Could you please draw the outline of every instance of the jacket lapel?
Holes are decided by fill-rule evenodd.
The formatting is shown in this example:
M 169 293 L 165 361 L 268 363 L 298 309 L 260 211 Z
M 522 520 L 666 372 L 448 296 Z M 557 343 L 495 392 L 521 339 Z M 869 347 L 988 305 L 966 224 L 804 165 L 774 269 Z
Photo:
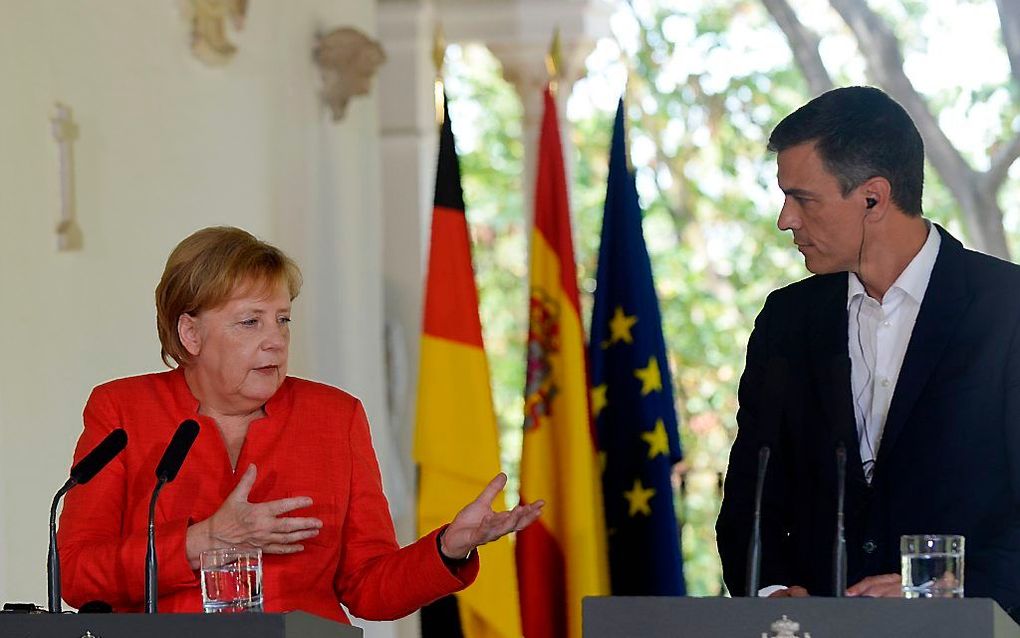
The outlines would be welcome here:
M 920 394 L 954 334 L 970 300 L 962 261 L 963 245 L 936 224 L 937 229 L 941 234 L 941 245 L 904 358 L 882 435 L 875 470 L 876 481 L 883 473 L 884 464 L 904 427 Z
M 823 407 L 831 436 L 829 450 L 823 454 L 831 454 L 835 468 L 835 450 L 838 443 L 842 442 L 846 448 L 848 463 L 848 477 L 853 480 L 864 480 L 852 400 L 850 360 L 848 350 L 847 273 L 828 275 L 827 287 L 810 313 L 808 332 L 809 358 L 820 401 Z

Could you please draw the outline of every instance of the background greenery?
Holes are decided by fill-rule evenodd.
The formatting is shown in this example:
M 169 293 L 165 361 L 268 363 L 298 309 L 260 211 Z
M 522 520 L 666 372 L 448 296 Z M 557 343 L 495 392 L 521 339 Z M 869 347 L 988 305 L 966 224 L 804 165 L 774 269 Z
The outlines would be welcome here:
M 775 161 L 763 149 L 769 132 L 779 119 L 811 97 L 782 34 L 758 0 L 624 2 L 612 21 L 616 39 L 600 42 L 588 60 L 588 77 L 576 84 L 567 109 L 568 163 L 571 167 L 575 242 L 586 322 L 594 283 L 613 111 L 626 82 L 630 146 L 645 212 L 644 227 L 659 293 L 686 458 L 677 471 L 677 497 L 689 591 L 693 596 L 724 593 L 713 531 L 729 446 L 735 431 L 736 389 L 750 328 L 769 291 L 807 275 L 789 237 L 774 226 L 782 198 L 775 186 Z M 520 103 L 512 87 L 502 80 L 498 62 L 481 46 L 462 46 L 448 50 L 446 76 L 472 234 L 482 321 L 502 439 L 503 464 L 511 477 L 509 504 L 513 504 L 520 450 L 527 327 L 527 211 L 522 210 L 523 153 Z M 975 64 L 998 64 L 1003 70 L 997 82 L 960 76 L 958 84 L 925 93 L 932 110 L 950 121 L 968 122 L 971 129 L 952 131 L 968 158 L 981 166 L 982 157 L 1017 121 L 1017 87 L 1010 83 L 1008 63 L 980 58 Z M 937 36 L 953 29 L 955 10 L 994 10 L 993 0 L 888 0 L 875 3 L 903 43 L 908 71 L 912 64 L 923 72 L 932 47 L 943 46 Z M 811 0 L 827 63 L 836 84 L 865 83 L 864 67 L 847 44 L 847 32 L 821 2 Z M 925 213 L 964 237 L 956 203 L 936 175 L 928 171 Z M 1013 254 L 1019 249 L 1016 178 L 1008 181 L 998 200 L 1006 212 L 1004 223 Z M 984 45 L 998 37 L 993 19 L 986 33 L 977 32 Z

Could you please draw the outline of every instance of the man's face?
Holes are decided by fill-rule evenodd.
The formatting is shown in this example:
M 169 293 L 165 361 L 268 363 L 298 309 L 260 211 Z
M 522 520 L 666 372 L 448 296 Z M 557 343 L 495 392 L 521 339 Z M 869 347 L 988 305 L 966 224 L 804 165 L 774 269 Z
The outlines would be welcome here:
M 778 155 L 778 184 L 786 196 L 777 223 L 779 230 L 792 230 L 794 242 L 804 257 L 807 269 L 812 273 L 821 274 L 856 270 L 864 229 L 863 211 L 853 193 L 844 198 L 838 180 L 826 170 L 813 142 L 809 141 L 782 151 Z

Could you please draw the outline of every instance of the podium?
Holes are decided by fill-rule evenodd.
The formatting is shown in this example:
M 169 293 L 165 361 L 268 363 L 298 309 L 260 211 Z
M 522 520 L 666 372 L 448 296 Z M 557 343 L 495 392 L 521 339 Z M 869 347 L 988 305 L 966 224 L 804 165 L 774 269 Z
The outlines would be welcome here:
M 362 629 L 327 620 L 304 612 L 291 612 L 286 614 L 270 613 L 211 614 L 20 614 L 8 613 L 0 614 L 0 636 L 5 638 L 124 638 L 268 638 L 361 638 Z
M 774 636 L 824 638 L 905 638 L 919 636 L 926 638 L 1020 638 L 1020 627 L 991 599 L 935 599 L 805 598 L 796 599 L 641 597 L 588 597 L 583 600 L 583 638 L 757 638 Z M 800 625 L 794 633 L 775 632 L 771 625 L 785 616 Z

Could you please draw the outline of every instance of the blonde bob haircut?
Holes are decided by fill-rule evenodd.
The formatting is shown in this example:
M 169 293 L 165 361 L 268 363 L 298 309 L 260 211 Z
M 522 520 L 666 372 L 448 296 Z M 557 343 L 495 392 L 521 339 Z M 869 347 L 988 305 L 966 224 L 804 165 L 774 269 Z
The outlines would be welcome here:
M 238 228 L 222 226 L 202 229 L 187 237 L 176 246 L 168 258 L 163 274 L 155 291 L 157 331 L 161 345 L 161 356 L 165 364 L 172 369 L 171 359 L 181 366 L 187 365 L 191 356 L 181 342 L 178 331 L 178 319 L 185 314 L 193 315 L 223 304 L 241 292 L 269 290 L 280 282 L 286 283 L 292 300 L 298 296 L 302 283 L 302 276 L 296 264 L 279 249 Z

